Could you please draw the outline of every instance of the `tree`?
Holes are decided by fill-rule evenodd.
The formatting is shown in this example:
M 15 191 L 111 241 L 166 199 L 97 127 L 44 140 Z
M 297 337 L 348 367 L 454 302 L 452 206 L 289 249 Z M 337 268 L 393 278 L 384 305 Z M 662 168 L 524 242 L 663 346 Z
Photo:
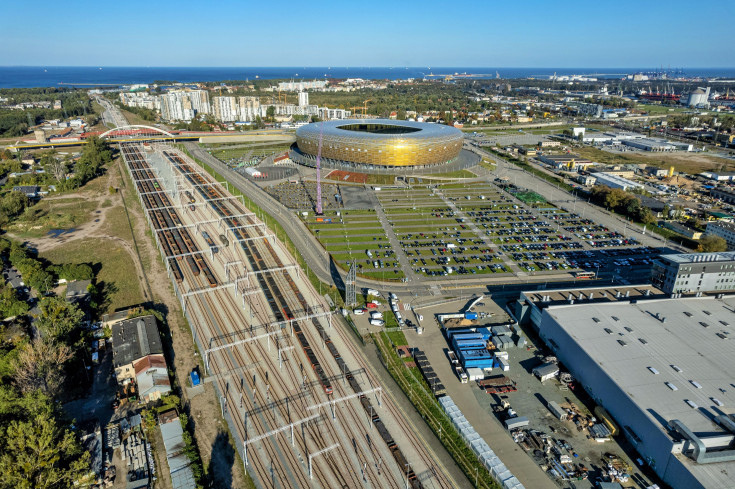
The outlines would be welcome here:
M 0 458 L 0 485 L 7 488 L 24 489 L 64 489 L 74 487 L 76 481 L 84 476 L 89 469 L 89 453 L 83 450 L 71 431 L 61 428 L 49 415 L 40 415 L 29 421 L 12 421 L 4 432 L 2 447 L 3 454 Z
M 13 191 L 5 195 L 0 202 L 0 210 L 6 215 L 11 218 L 15 217 L 23 213 L 23 212 L 30 202 L 24 193 Z
M 59 390 L 65 380 L 64 369 L 64 364 L 73 357 L 72 348 L 63 344 L 56 344 L 52 339 L 36 339 L 22 349 L 13 365 L 15 372 L 14 381 L 22 393 L 29 393 L 38 390 L 48 397 L 53 398 L 59 394 Z
M 447 125 L 452 126 L 453 124 L 453 119 L 452 112 L 450 111 L 448 111 L 444 113 L 444 124 Z
M 24 314 L 29 310 L 29 305 L 18 297 L 16 290 L 12 287 L 3 287 L 0 291 L 0 319 L 3 319 Z
M 697 250 L 699 252 L 720 252 L 727 251 L 727 243 L 725 239 L 721 237 L 712 235 L 706 235 L 701 238 Z
M 266 112 L 266 116 L 269 121 L 274 121 L 275 117 L 275 106 L 271 105 L 267 108 Z
M 399 109 L 398 108 L 396 120 L 406 120 L 406 115 L 407 117 L 406 110 L 404 109 Z
M 625 197 L 625 193 L 620 189 L 610 189 L 604 199 L 604 205 L 610 209 L 614 209 L 618 207 L 621 203 Z
M 76 305 L 66 302 L 63 298 L 57 297 L 46 297 L 41 302 L 39 306 L 41 312 L 38 317 L 37 326 L 43 333 L 54 339 L 63 341 L 67 339 L 69 334 L 77 328 L 83 320 L 84 314 Z
M 57 182 L 61 182 L 65 181 L 68 170 L 68 162 L 65 160 L 60 160 L 55 157 L 51 156 L 44 165 L 44 170 L 48 173 L 54 176 Z

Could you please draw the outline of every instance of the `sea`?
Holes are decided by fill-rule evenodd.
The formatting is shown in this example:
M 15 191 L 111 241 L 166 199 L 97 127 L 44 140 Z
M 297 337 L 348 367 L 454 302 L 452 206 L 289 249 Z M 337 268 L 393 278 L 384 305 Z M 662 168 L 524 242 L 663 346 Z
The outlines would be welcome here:
M 156 81 L 170 81 L 183 83 L 267 79 L 281 79 L 306 80 L 331 78 L 338 79 L 353 78 L 394 80 L 425 77 L 433 75 L 440 79 L 442 75 L 471 74 L 478 78 L 491 79 L 498 77 L 505 79 L 533 78 L 546 79 L 555 74 L 559 76 L 580 75 L 596 77 L 600 79 L 619 79 L 630 73 L 659 71 L 655 68 L 521 68 L 409 67 L 128 67 L 28 66 L 0 66 L 0 88 L 54 87 L 65 86 L 90 87 L 109 87 L 134 84 L 150 84 Z M 673 76 L 735 79 L 735 68 L 693 68 L 689 69 L 677 69 Z

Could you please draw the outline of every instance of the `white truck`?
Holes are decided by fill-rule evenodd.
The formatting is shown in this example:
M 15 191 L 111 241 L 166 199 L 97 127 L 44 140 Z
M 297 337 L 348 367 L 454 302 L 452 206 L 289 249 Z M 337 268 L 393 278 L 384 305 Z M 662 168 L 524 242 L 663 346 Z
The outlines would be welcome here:
M 371 325 L 376 326 L 384 326 L 384 321 L 379 319 L 371 319 L 370 322 Z
M 370 313 L 371 320 L 372 319 L 383 319 L 383 315 L 381 312 L 377 311 L 374 311 Z
M 381 295 L 379 291 L 375 289 L 367 289 L 367 295 L 376 297 L 380 297 L 380 295 Z

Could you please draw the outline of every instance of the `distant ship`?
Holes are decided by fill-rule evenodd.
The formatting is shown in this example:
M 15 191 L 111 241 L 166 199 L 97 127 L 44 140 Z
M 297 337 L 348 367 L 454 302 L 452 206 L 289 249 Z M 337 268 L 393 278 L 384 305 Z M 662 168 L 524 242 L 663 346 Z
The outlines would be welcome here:
M 658 91 L 658 87 L 656 91 L 657 92 L 642 90 L 638 93 L 638 98 L 644 100 L 662 102 L 670 102 L 675 103 L 680 101 L 681 95 L 675 94 L 673 90 L 669 93 L 665 90 L 663 93 Z

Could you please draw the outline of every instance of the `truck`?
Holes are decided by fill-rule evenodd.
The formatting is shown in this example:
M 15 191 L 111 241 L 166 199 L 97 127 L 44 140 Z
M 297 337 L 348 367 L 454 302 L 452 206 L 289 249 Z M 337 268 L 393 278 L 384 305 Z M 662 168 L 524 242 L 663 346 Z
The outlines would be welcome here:
M 378 326 L 384 326 L 384 321 L 379 319 L 371 319 L 370 322 L 371 325 Z
M 371 319 L 383 319 L 383 315 L 381 312 L 377 311 L 373 311 L 370 313 Z
M 367 289 L 366 293 L 370 296 L 370 295 L 376 297 L 380 297 L 380 295 L 381 295 L 379 291 L 375 289 Z
M 448 356 L 451 363 L 456 366 L 459 365 L 459 362 L 456 355 L 454 351 L 450 350 L 448 352 Z
M 372 252 L 371 252 L 368 248 L 365 252 L 368 257 L 368 258 L 372 258 L 373 256 Z
M 378 307 L 378 304 L 374 302 L 369 302 L 365 304 L 368 309 L 374 309 Z
M 392 292 L 389 295 L 390 301 L 393 302 L 395 301 L 396 303 L 398 300 L 398 298 L 396 294 Z

